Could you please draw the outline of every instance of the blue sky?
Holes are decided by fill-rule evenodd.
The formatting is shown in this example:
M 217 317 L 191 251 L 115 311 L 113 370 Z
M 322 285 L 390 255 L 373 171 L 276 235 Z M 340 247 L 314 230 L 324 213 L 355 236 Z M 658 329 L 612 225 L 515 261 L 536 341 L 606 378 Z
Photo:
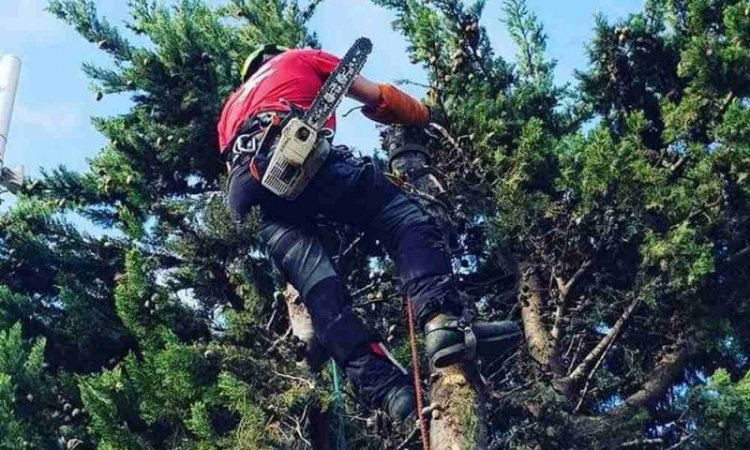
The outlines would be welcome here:
M 6 159 L 8 167 L 23 163 L 28 174 L 35 177 L 43 166 L 49 168 L 62 164 L 74 169 L 85 169 L 87 158 L 96 154 L 104 142 L 90 124 L 90 116 L 114 115 L 125 111 L 129 105 L 126 97 L 107 96 L 97 103 L 80 68 L 83 62 L 109 63 L 103 53 L 87 43 L 71 29 L 44 11 L 46 0 L 0 0 L 0 54 L 15 53 L 21 57 L 23 64 L 15 112 L 10 128 Z M 407 60 L 405 40 L 391 29 L 392 14 L 364 0 L 325 0 L 312 20 L 311 28 L 317 32 L 324 48 L 341 55 L 358 36 L 368 36 L 374 43 L 373 53 L 364 70 L 365 75 L 372 79 L 386 81 L 401 79 L 424 80 L 424 74 Z M 557 81 L 570 82 L 573 69 L 586 67 L 584 44 L 591 38 L 595 13 L 601 13 L 613 19 L 642 9 L 643 0 L 528 0 L 529 7 L 539 15 L 549 36 L 549 54 L 558 60 Z M 340 120 L 338 141 L 368 152 L 378 145 L 375 125 L 356 113 Z M 516 52 L 501 23 L 501 0 L 488 0 L 482 23 L 487 27 L 497 53 L 512 60 Z M 112 23 L 119 24 L 127 17 L 126 1 L 102 0 L 97 2 L 101 11 Z M 342 106 L 342 111 L 354 105 L 348 101 Z M 419 90 L 405 88 L 418 95 Z

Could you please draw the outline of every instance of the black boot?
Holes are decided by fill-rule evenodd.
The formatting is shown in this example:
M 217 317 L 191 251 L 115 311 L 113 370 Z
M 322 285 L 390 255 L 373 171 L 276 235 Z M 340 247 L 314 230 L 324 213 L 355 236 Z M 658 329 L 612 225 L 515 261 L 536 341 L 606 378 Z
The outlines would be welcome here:
M 507 321 L 488 322 L 474 319 L 473 314 L 465 314 L 461 317 L 447 314 L 438 314 L 427 322 L 424 328 L 425 336 L 425 347 L 432 369 L 446 367 L 460 362 L 473 360 L 477 356 L 499 356 L 516 347 L 521 331 L 516 323 Z
M 414 421 L 416 417 L 415 391 L 411 385 L 393 387 L 386 397 L 384 404 L 384 408 L 391 420 L 406 423 Z
M 406 371 L 394 360 L 390 356 L 382 345 L 378 343 L 373 343 L 358 351 L 345 366 L 348 378 L 356 388 L 359 395 L 364 402 L 370 406 L 384 409 L 394 421 L 406 421 L 416 411 L 414 392 Z

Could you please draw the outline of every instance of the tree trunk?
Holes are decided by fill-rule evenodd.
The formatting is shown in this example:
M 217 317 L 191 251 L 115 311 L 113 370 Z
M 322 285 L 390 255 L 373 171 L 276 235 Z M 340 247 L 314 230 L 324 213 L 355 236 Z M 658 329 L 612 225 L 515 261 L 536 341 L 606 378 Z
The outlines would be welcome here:
M 487 448 L 488 432 L 482 412 L 486 409 L 482 407 L 486 401 L 485 389 L 478 374 L 473 366 L 464 366 L 454 365 L 438 371 L 432 375 L 431 380 L 430 398 L 432 403 L 437 408 L 433 412 L 430 424 L 430 450 L 458 450 L 481 449 Z
M 287 306 L 292 334 L 306 345 L 305 359 L 311 370 L 317 370 L 327 359 L 316 339 L 311 318 L 306 308 L 302 303 L 298 292 L 291 284 L 287 284 L 284 294 L 285 301 Z M 330 450 L 330 429 L 331 415 L 329 411 L 322 411 L 317 405 L 309 410 L 309 436 L 313 450 Z
M 482 414 L 486 400 L 484 387 L 481 378 L 473 365 L 456 365 L 433 372 L 431 376 L 430 400 L 433 411 L 430 427 L 430 450 L 471 450 L 487 448 L 488 434 Z M 440 226 L 448 246 L 448 240 L 453 224 L 446 205 L 441 201 L 446 191 L 438 179 L 428 172 L 428 150 L 424 143 L 424 131 L 397 126 L 389 129 L 385 136 L 385 146 L 390 157 L 389 170 L 394 174 L 408 183 L 407 190 L 411 190 L 429 213 L 433 216 Z

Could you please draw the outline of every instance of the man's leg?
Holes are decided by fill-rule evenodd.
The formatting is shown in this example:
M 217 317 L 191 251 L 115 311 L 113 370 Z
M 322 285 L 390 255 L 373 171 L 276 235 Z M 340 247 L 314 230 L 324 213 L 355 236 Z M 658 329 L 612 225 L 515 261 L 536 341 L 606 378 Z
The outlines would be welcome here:
M 319 238 L 314 232 L 287 223 L 266 220 L 261 229 L 261 238 L 266 244 L 268 253 L 289 281 L 299 292 L 310 314 L 317 337 L 322 345 L 345 370 L 349 379 L 357 388 L 363 400 L 372 406 L 384 406 L 392 417 L 402 419 L 412 413 L 414 407 L 408 377 L 383 354 L 378 345 L 379 336 L 359 320 L 348 305 L 342 280 L 336 272 Z
M 341 157 L 327 165 L 316 180 L 318 189 L 312 192 L 309 199 L 330 217 L 355 224 L 374 234 L 384 243 L 397 266 L 402 290 L 413 304 L 419 324 L 425 332 L 426 351 L 433 367 L 442 367 L 456 363 L 463 359 L 473 359 L 476 354 L 494 356 L 514 347 L 520 334 L 520 328 L 513 322 L 483 322 L 468 314 L 460 300 L 453 278 L 450 257 L 441 233 L 432 217 L 423 210 L 418 203 L 385 178 L 380 168 L 370 161 L 349 157 Z
M 463 307 L 453 282 L 450 259 L 440 231 L 434 221 L 416 202 L 405 195 L 401 189 L 385 178 L 382 168 L 368 159 L 353 158 L 348 152 L 335 153 L 300 199 L 310 204 L 314 204 L 328 217 L 350 223 L 372 234 L 383 242 L 397 265 L 402 291 L 413 301 L 419 322 L 422 327 L 430 317 L 441 312 L 461 313 Z
M 260 232 L 260 237 L 277 267 L 284 273 L 288 280 L 299 292 L 310 314 L 318 341 L 346 372 L 347 376 L 359 391 L 363 400 L 370 405 L 384 407 L 392 418 L 403 419 L 414 412 L 414 394 L 407 376 L 387 358 L 376 344 L 380 339 L 355 316 L 346 302 L 342 280 L 336 272 L 320 240 L 315 232 L 295 224 L 303 223 L 317 209 L 315 203 L 308 201 L 286 202 L 263 188 L 258 181 L 251 177 L 246 164 L 242 162 L 233 168 L 228 191 L 228 203 L 231 210 L 241 218 L 246 216 L 253 206 L 260 205 L 266 216 Z

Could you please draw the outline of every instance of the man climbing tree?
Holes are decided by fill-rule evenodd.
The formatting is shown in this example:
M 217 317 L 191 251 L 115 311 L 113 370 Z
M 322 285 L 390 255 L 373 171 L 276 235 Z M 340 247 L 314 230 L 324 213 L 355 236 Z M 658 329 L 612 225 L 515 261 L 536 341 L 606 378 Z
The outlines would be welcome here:
M 492 41 L 495 13 L 501 2 L 474 0 L 371 0 L 389 10 L 397 32 L 405 37 L 409 59 L 424 70 L 421 81 L 446 120 L 430 147 L 430 166 L 443 175 L 457 235 L 451 261 L 464 266 L 454 279 L 488 318 L 520 318 L 526 340 L 514 355 L 480 364 L 487 408 L 433 394 L 432 430 L 456 428 L 464 438 L 449 449 L 582 450 L 747 450 L 750 446 L 750 159 L 750 11 L 747 0 L 648 0 L 630 15 L 599 17 L 588 41 L 588 57 L 569 87 L 558 85 L 542 22 L 521 0 L 502 2 L 506 28 L 518 51 L 516 57 Z M 104 17 L 92 0 L 53 0 L 48 7 L 93 46 L 101 56 L 83 68 L 95 88 L 93 99 L 112 105 L 111 116 L 93 119 L 103 143 L 81 170 L 49 167 L 0 210 L 0 449 L 153 450 L 310 450 L 321 424 L 312 410 L 338 417 L 345 427 L 335 438 L 354 450 L 418 449 L 419 443 L 389 426 L 343 391 L 341 408 L 331 408 L 332 387 L 327 373 L 311 374 L 295 362 L 299 348 L 275 299 L 269 261 L 261 254 L 256 213 L 237 225 L 225 208 L 226 169 L 216 154 L 216 122 L 225 99 L 237 88 L 241 63 L 265 37 L 294 48 L 318 46 L 309 20 L 318 4 L 334 9 L 365 2 L 270 0 L 131 0 L 126 27 L 118 27 Z M 360 239 L 335 260 L 351 294 L 352 309 L 383 335 L 398 357 L 409 351 L 403 311 L 396 303 L 395 270 L 378 256 L 367 259 L 368 240 Z M 57 138 L 59 146 L 37 149 L 50 162 L 80 142 Z M 75 90 L 60 77 L 65 65 L 55 64 L 55 74 L 40 72 L 55 90 Z M 294 205 L 301 210 L 328 170 L 324 167 Z M 430 384 L 456 393 L 468 388 L 447 375 Z M 50 104 L 54 100 L 29 77 L 24 84 Z M 556 51 L 572 27 L 553 26 Z M 102 233 L 91 234 L 78 218 L 91 220 Z M 332 152 L 327 166 L 343 166 L 342 155 Z M 587 18 L 594 1 L 575 3 Z M 375 170 L 357 161 L 364 180 Z M 395 50 L 388 58 L 406 63 Z M 91 58 L 67 52 L 68 59 Z M 351 198 L 340 209 L 354 209 Z
M 354 157 L 346 147 L 338 146 L 333 149 L 310 183 L 296 199 L 285 199 L 266 188 L 264 175 L 272 163 L 273 152 L 278 150 L 278 134 L 295 108 L 308 109 L 326 80 L 340 62 L 338 58 L 324 51 L 307 49 L 288 50 L 274 45 L 264 45 L 249 55 L 243 67 L 243 85 L 226 101 L 218 127 L 220 152 L 227 158 L 230 175 L 228 201 L 231 209 L 242 218 L 258 205 L 264 217 L 260 233 L 269 254 L 277 266 L 300 293 L 311 315 L 318 339 L 335 360 L 343 367 L 365 402 L 384 407 L 393 419 L 405 419 L 414 412 L 414 393 L 405 374 L 380 343 L 378 336 L 358 319 L 347 304 L 344 283 L 312 226 L 318 215 L 361 229 L 382 241 L 396 262 L 402 291 L 412 302 L 419 326 L 424 330 L 426 352 L 432 367 L 445 367 L 477 355 L 497 355 L 508 349 L 520 334 L 520 328 L 512 322 L 482 322 L 464 309 L 452 277 L 450 260 L 437 227 L 426 213 L 387 179 L 373 161 Z M 430 109 L 392 85 L 375 83 L 358 76 L 347 94 L 364 104 L 363 115 L 382 124 L 426 125 L 430 118 Z M 335 129 L 335 117 L 329 117 L 327 124 L 329 141 Z

